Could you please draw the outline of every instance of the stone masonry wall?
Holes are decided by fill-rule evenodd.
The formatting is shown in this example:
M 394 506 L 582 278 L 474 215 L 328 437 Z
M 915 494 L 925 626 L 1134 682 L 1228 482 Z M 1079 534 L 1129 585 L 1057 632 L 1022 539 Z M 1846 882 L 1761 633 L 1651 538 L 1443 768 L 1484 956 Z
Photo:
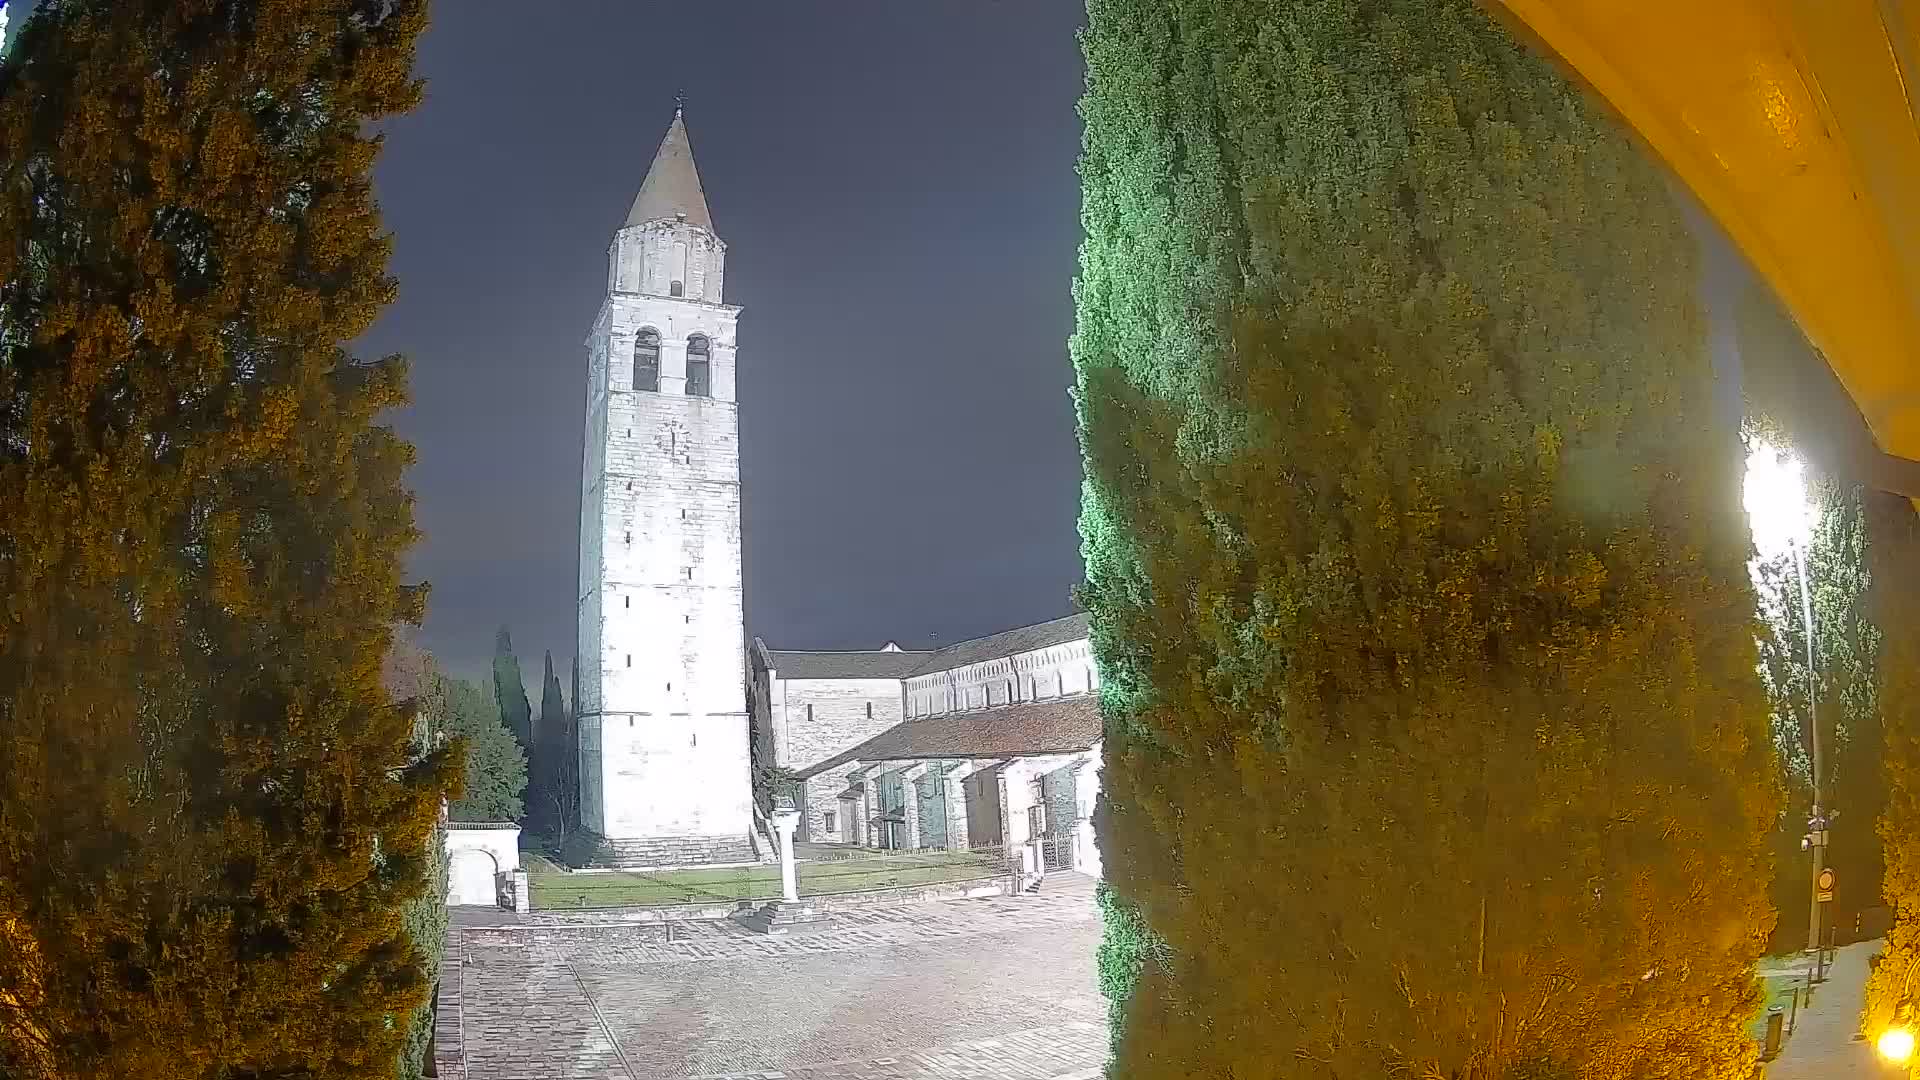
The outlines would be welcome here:
M 733 376 L 737 309 L 696 299 L 618 293 L 609 297 L 588 344 L 592 363 L 583 503 L 581 624 L 583 825 L 612 839 L 682 836 L 744 836 L 751 830 L 749 753 L 745 695 L 737 412 Z M 661 334 L 659 392 L 632 390 L 634 340 L 643 327 Z M 698 333 L 711 342 L 712 397 L 685 395 L 686 341 Z
M 779 687 L 773 694 L 773 732 L 778 764 L 798 770 L 836 755 L 899 723 L 903 718 L 900 681 L 891 679 L 862 680 L 780 679 L 777 670 L 772 675 Z M 852 764 L 809 779 L 799 834 L 802 839 L 835 839 L 825 828 L 824 813 L 838 810 L 835 797 L 845 786 Z

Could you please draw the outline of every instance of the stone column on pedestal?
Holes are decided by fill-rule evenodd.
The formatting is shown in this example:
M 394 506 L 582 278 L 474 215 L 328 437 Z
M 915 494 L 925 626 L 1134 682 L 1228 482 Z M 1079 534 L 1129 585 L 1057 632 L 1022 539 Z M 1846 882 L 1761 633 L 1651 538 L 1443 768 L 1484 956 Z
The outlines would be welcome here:
M 871 848 L 877 846 L 873 821 L 875 807 L 874 790 L 875 780 L 868 778 L 862 782 L 858 804 L 858 815 L 855 824 L 855 838 L 858 846 Z
M 798 900 L 797 885 L 797 872 L 793 841 L 800 815 L 797 810 L 790 808 L 775 809 L 772 822 L 776 833 L 782 877 L 783 900 L 794 903 Z

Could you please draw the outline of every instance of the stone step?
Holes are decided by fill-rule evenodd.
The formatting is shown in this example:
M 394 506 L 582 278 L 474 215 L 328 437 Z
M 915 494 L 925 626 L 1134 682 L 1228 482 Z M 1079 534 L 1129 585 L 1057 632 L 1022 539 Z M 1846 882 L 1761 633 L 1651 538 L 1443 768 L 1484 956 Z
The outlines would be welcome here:
M 791 905 L 781 901 L 771 901 L 756 907 L 743 903 L 733 916 L 735 922 L 753 932 L 771 935 L 780 935 L 811 927 L 824 921 L 826 914 L 803 902 Z

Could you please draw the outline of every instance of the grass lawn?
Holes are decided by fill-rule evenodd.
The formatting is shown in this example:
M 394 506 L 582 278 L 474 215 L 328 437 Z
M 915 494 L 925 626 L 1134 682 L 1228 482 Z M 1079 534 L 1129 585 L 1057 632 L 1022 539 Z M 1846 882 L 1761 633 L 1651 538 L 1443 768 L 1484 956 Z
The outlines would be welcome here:
M 537 853 L 523 853 L 534 908 L 554 909 L 706 903 L 779 897 L 781 885 L 778 865 L 661 871 L 569 873 Z M 999 868 L 996 859 L 971 853 L 927 852 L 908 855 L 876 852 L 840 859 L 800 862 L 797 869 L 801 897 L 968 880 L 993 876 Z
M 1764 999 L 1757 1014 L 1750 1025 L 1750 1031 L 1757 1042 L 1764 1039 L 1767 1010 L 1778 1005 L 1791 1019 L 1794 1009 L 1792 1002 L 1795 988 L 1804 985 L 1804 969 L 1795 965 L 1804 964 L 1804 959 L 1797 954 L 1789 954 L 1784 956 L 1763 958 L 1756 967 L 1756 977 L 1763 987 Z

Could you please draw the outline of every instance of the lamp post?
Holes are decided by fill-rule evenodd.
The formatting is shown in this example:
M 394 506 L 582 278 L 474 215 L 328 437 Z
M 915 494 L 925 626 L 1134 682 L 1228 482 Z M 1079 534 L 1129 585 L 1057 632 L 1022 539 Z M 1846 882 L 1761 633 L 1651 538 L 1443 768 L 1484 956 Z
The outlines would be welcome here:
M 1796 457 L 1759 440 L 1751 449 L 1744 501 L 1755 532 L 1755 543 L 1763 552 L 1784 547 L 1792 561 L 1800 593 L 1800 605 L 1806 644 L 1807 684 L 1807 737 L 1811 769 L 1811 802 L 1804 846 L 1810 859 L 1808 948 L 1815 953 L 1815 975 L 1823 974 L 1823 903 L 1818 879 L 1825 866 L 1829 824 L 1824 801 L 1825 761 L 1817 714 L 1818 678 L 1814 623 L 1806 555 L 1814 513 L 1808 502 L 1803 463 Z
M 1817 676 L 1813 618 L 1809 583 L 1803 551 L 1798 535 L 1788 541 L 1800 587 L 1807 659 L 1808 703 L 1808 728 L 1810 749 L 1812 794 L 1807 845 L 1811 858 L 1809 948 L 1816 953 L 1816 977 L 1823 976 L 1822 902 L 1819 877 L 1825 866 L 1824 853 L 1828 845 L 1828 822 L 1823 809 L 1823 757 L 1817 717 Z

